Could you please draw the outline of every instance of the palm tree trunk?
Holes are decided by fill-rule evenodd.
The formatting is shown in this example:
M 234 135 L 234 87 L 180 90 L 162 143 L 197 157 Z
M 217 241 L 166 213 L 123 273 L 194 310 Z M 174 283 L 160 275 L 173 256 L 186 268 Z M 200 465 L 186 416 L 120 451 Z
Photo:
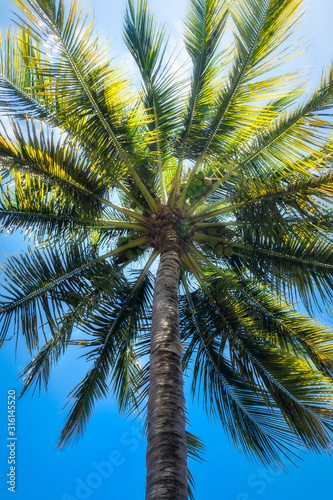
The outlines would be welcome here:
M 180 236 L 173 225 L 164 226 L 161 236 L 161 256 L 155 284 L 152 317 L 150 361 L 150 384 L 148 404 L 148 442 L 146 462 L 147 466 L 146 500 L 187 500 L 188 496 L 187 488 L 188 482 L 187 456 L 185 426 L 185 401 L 183 391 L 182 358 L 182 347 L 179 328 L 179 315 L 178 292 L 181 262 L 180 251 Z

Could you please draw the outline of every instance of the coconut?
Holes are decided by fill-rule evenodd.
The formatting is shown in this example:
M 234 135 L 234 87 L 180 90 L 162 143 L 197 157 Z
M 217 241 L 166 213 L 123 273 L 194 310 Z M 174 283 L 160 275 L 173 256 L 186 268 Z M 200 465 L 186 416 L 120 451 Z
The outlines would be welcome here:
M 229 246 L 228 246 L 224 248 L 224 254 L 227 256 L 231 256 L 233 253 L 233 251 L 231 247 Z
M 209 252 L 211 251 L 211 247 L 207 244 L 203 244 L 205 245 L 202 245 L 202 250 L 205 252 Z
M 125 257 L 129 259 L 132 259 L 134 255 L 134 253 L 132 249 L 130 249 L 125 252 Z

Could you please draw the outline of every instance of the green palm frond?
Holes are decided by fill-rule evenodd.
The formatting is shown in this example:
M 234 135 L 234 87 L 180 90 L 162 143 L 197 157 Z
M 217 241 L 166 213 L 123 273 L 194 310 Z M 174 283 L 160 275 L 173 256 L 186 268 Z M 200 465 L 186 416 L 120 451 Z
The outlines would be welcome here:
M 148 122 L 148 128 L 156 133 L 155 145 L 153 142 L 153 148 L 162 153 L 159 148 L 168 146 L 168 134 L 179 127 L 178 109 L 179 105 L 179 82 L 175 83 L 175 77 L 171 72 L 171 61 L 165 60 L 167 51 L 167 39 L 164 27 L 157 27 L 155 19 L 148 10 L 147 0 L 140 0 L 135 9 L 133 0 L 129 0 L 125 17 L 124 34 L 125 41 L 140 71 L 143 83 L 143 100 L 147 113 L 151 118 L 151 122 Z
M 190 56 L 193 66 L 190 91 L 187 108 L 184 115 L 183 129 L 180 134 L 178 141 L 179 156 L 178 163 L 171 200 L 173 206 L 183 166 L 183 160 L 192 156 L 193 144 L 198 141 L 198 132 L 211 116 L 214 108 L 213 104 L 215 95 L 219 86 L 221 85 L 222 71 L 228 64 L 229 60 L 227 48 L 222 53 L 218 53 L 219 45 L 225 29 L 228 12 L 227 3 L 214 0 L 193 0 L 189 4 L 185 26 L 184 39 L 186 48 Z
M 112 224 L 106 219 L 102 220 L 95 218 L 93 213 L 84 217 L 85 205 L 83 210 L 79 208 L 75 199 L 70 200 L 58 186 L 54 187 L 44 183 L 40 177 L 30 177 L 26 174 L 15 173 L 4 185 L 0 185 L 0 210 L 1 232 L 12 231 L 17 228 L 23 232 L 34 232 L 40 241 L 45 236 L 65 234 L 65 231 L 70 232 L 74 229 L 83 233 L 89 228 L 98 227 L 106 227 L 110 229 Z M 16 187 L 13 191 L 13 185 Z
M 60 198 L 63 192 L 67 200 L 71 199 L 84 209 L 91 211 L 101 210 L 101 204 L 100 199 L 107 190 L 111 179 L 107 173 L 95 168 L 83 154 L 71 145 L 65 144 L 61 137 L 57 139 L 52 131 L 37 128 L 33 121 L 27 121 L 24 129 L 17 123 L 12 122 L 12 131 L 14 135 L 14 139 L 0 135 L 0 165 L 3 170 L 17 172 L 15 180 L 18 184 L 16 191 L 20 191 L 20 187 L 25 178 L 28 183 L 31 175 L 36 176 L 35 189 L 39 186 L 39 194 L 43 196 L 44 186 L 49 184 L 48 191 L 54 187 L 49 196 L 54 197 L 54 191 L 57 190 L 56 197 Z
M 147 121 L 138 112 L 137 106 L 133 106 L 135 99 L 122 70 L 107 58 L 107 50 L 94 34 L 94 23 L 87 24 L 87 19 L 76 0 L 72 1 L 69 14 L 65 16 L 64 2 L 61 0 L 57 5 L 52 1 L 33 0 L 26 2 L 18 0 L 18 5 L 32 25 L 35 36 L 47 43 L 51 36 L 57 49 L 54 53 L 51 62 L 45 57 L 43 69 L 47 74 L 50 81 L 41 91 L 48 94 L 56 95 L 61 104 L 57 109 L 57 117 L 61 126 L 73 129 L 76 135 L 79 131 L 84 140 L 95 149 L 97 148 L 104 157 L 112 158 L 113 169 L 115 173 L 127 168 L 134 179 L 153 210 L 157 210 L 156 203 L 136 173 L 128 152 L 133 150 L 132 140 L 135 136 L 135 130 Z
M 332 239 L 324 237 L 317 231 L 307 232 L 302 228 L 293 227 L 290 234 L 284 231 L 284 238 L 259 243 L 254 240 L 252 246 L 244 245 L 241 251 L 242 244 L 235 251 L 250 271 L 255 273 L 263 282 L 268 283 L 280 290 L 291 298 L 299 296 L 307 308 L 311 311 L 311 302 L 320 308 L 319 304 L 328 305 L 332 303 L 332 273 L 333 269 L 332 254 Z
M 257 134 L 272 118 L 272 107 L 267 107 L 264 113 L 260 107 L 254 107 L 253 100 L 265 100 L 273 93 L 281 96 L 281 92 L 294 78 L 290 75 L 284 75 L 280 77 L 270 77 L 260 80 L 261 75 L 273 69 L 277 65 L 278 57 L 269 59 L 270 54 L 275 51 L 281 40 L 287 39 L 297 21 L 297 13 L 301 0 L 284 1 L 276 0 L 263 0 L 256 2 L 250 0 L 245 2 L 236 2 L 231 8 L 238 33 L 235 33 L 236 43 L 235 57 L 232 69 L 229 73 L 229 79 L 218 92 L 214 102 L 214 113 L 207 125 L 203 124 L 200 128 L 200 138 L 195 135 L 191 158 L 195 163 L 190 180 L 207 156 L 211 157 L 221 155 L 226 149 L 230 149 L 230 140 L 234 148 L 248 139 L 251 129 Z M 180 200 L 180 205 L 184 202 L 187 188 L 185 189 Z
M 261 126 L 257 112 L 251 114 L 250 101 L 253 107 L 253 100 L 263 100 L 273 94 L 281 96 L 281 92 L 293 79 L 292 75 L 268 76 L 270 71 L 291 57 L 290 52 L 295 52 L 295 48 L 288 50 L 282 44 L 294 30 L 299 21 L 299 12 L 300 0 L 264 0 L 256 1 L 248 0 L 233 2 L 230 7 L 236 30 L 235 32 L 236 44 L 235 58 L 231 72 L 229 81 L 218 97 L 216 105 L 217 110 L 209 127 L 207 140 L 202 154 L 209 149 L 214 149 L 214 141 L 218 142 L 228 135 L 234 130 L 238 134 L 246 133 L 249 125 L 254 121 L 257 129 Z M 280 47 L 284 47 L 285 55 L 281 52 L 272 59 L 270 55 Z M 243 117 L 246 112 L 248 117 Z M 265 75 L 264 79 L 259 78 Z
M 71 304 L 72 299 L 83 293 L 83 287 L 100 286 L 102 278 L 108 290 L 121 285 L 123 278 L 112 265 L 106 263 L 106 259 L 146 242 L 144 238 L 138 238 L 97 258 L 93 246 L 85 248 L 73 241 L 69 245 L 65 245 L 61 248 L 53 247 L 40 250 L 34 249 L 28 254 L 9 258 L 2 268 L 6 285 L 2 285 L 7 295 L 2 294 L 3 300 L 1 304 L 0 312 L 3 322 L 1 333 L 1 341 L 7 334 L 10 327 L 15 335 L 24 332 L 29 350 L 31 350 L 38 346 L 39 330 L 43 325 L 45 318 L 52 326 L 54 313 L 60 318 L 66 310 L 66 306 Z M 104 276 L 109 277 L 104 280 Z
M 280 176 L 280 178 L 269 178 L 263 181 L 258 178 L 251 180 L 244 181 L 239 185 L 237 194 L 238 198 L 237 202 L 243 203 L 244 208 L 255 204 L 264 208 L 272 207 L 274 203 L 281 214 L 281 220 L 287 217 L 296 219 L 298 215 L 307 217 L 309 220 L 315 214 L 320 213 L 325 219 L 325 215 L 331 213 L 332 208 L 331 203 L 333 180 L 332 172 L 328 169 L 332 162 L 332 150 L 327 154 L 321 156 L 321 160 L 325 163 L 325 169 L 322 175 L 318 175 L 314 174 L 316 163 L 313 158 L 311 163 L 312 175 L 304 171 L 298 173 L 296 169 L 289 173 Z M 301 162 L 304 169 L 305 169 L 305 162 Z
M 324 308 L 329 311 L 333 300 L 332 291 L 332 240 L 312 228 L 312 232 L 304 231 L 303 227 L 292 226 L 292 232 L 280 231 L 279 236 L 275 238 L 273 233 L 271 238 L 258 237 L 258 231 L 249 229 L 243 232 L 248 241 L 252 238 L 251 244 L 238 243 L 229 239 L 208 236 L 204 234 L 196 233 L 194 237 L 201 244 L 201 251 L 194 249 L 195 253 L 218 273 L 231 266 L 247 269 L 247 273 L 253 276 L 261 282 L 292 300 L 300 298 L 308 311 L 312 314 L 314 305 L 320 310 Z M 211 262 L 217 259 L 213 254 L 209 255 L 209 259 L 202 254 L 202 250 L 206 250 L 206 245 L 216 241 L 218 251 L 221 246 L 225 255 L 221 254 L 220 261 L 216 265 Z
M 107 170 L 98 163 L 93 163 L 90 157 L 85 155 L 85 151 L 76 146 L 71 142 L 67 143 L 61 136 L 56 140 L 54 132 L 40 126 L 39 132 L 32 120 L 27 120 L 23 130 L 19 123 L 12 123 L 12 131 L 15 140 L 0 134 L 0 166 L 5 175 L 12 171 L 20 174 L 16 176 L 17 190 L 20 197 L 22 180 L 31 183 L 28 179 L 32 176 L 40 177 L 43 181 L 42 185 L 47 184 L 54 187 L 52 196 L 57 189 L 57 198 L 65 196 L 70 210 L 74 205 L 78 214 L 100 213 L 103 206 L 111 207 L 135 220 L 145 220 L 140 214 L 132 210 L 114 204 L 104 195 L 109 193 L 114 184 L 114 172 Z M 33 208 L 36 201 L 26 199 L 27 203 Z M 44 189 L 40 189 L 39 194 L 45 195 Z
M 50 83 L 46 75 L 43 71 L 43 61 L 40 50 L 40 45 L 37 41 L 34 45 L 32 34 L 26 26 L 25 30 L 7 30 L 2 41 L 0 35 L 0 104 L 3 114 L 9 114 L 13 117 L 23 119 L 27 116 L 50 123 L 57 126 L 57 120 L 55 112 L 56 106 L 56 102 L 53 95 L 46 96 L 38 92 L 38 87 L 42 85 L 44 86 Z
M 227 2 L 221 2 L 214 0 L 193 0 L 189 4 L 185 26 L 184 40 L 186 48 L 191 58 L 193 69 L 188 107 L 184 119 L 184 130 L 181 135 L 180 157 L 187 158 L 186 149 L 186 143 L 190 138 L 192 133 L 194 138 L 202 122 L 207 120 L 208 116 L 213 112 L 212 99 L 219 83 L 219 78 L 221 78 L 221 62 L 227 52 L 217 53 L 226 25 L 227 16 L 228 12 L 227 7 Z
M 315 366 L 329 376 L 332 376 L 332 354 L 330 346 L 332 340 L 331 333 L 327 328 L 319 327 L 311 320 L 297 314 L 295 310 L 283 303 L 281 297 L 275 296 L 259 283 L 246 279 L 242 273 L 221 269 L 211 263 L 209 267 L 214 269 L 219 277 L 220 283 L 224 281 L 230 291 L 235 290 L 239 297 L 252 307 L 259 310 L 261 314 L 265 315 L 265 322 L 270 325 L 270 329 L 280 334 L 283 340 L 280 347 L 287 350 L 294 349 L 296 354 L 300 354 L 311 361 Z M 246 310 L 243 316 L 248 316 L 250 321 L 252 317 L 250 310 Z M 205 257 L 201 256 L 201 259 L 207 264 L 210 262 Z M 200 256 L 200 252 L 195 252 L 196 255 Z M 241 310 L 237 312 L 242 315 Z M 225 290 L 220 293 L 227 292 Z
M 75 295 L 75 291 L 72 287 L 70 298 L 67 302 L 68 310 L 64 313 L 62 317 L 57 318 L 55 322 L 51 327 L 52 337 L 48 340 L 22 372 L 20 376 L 24 383 L 20 396 L 23 396 L 26 392 L 32 388 L 34 393 L 38 386 L 40 392 L 43 384 L 46 390 L 47 388 L 51 370 L 59 360 L 62 354 L 63 356 L 69 345 L 77 344 L 71 340 L 73 329 L 81 323 L 84 317 L 91 313 L 103 299 L 103 294 L 111 295 L 114 291 L 100 278 L 92 289 L 88 287 L 85 295 L 79 294 Z M 112 282 L 112 286 L 116 285 Z
M 269 172 L 270 156 L 276 163 L 275 171 L 278 171 L 281 164 L 283 151 L 285 154 L 284 169 L 288 168 L 291 164 L 295 165 L 298 160 L 303 157 L 305 153 L 310 154 L 316 154 L 317 148 L 325 146 L 327 139 L 326 131 L 331 125 L 327 117 L 326 111 L 332 107 L 333 97 L 333 82 L 332 84 L 333 65 L 324 73 L 320 84 L 311 96 L 302 104 L 297 107 L 292 111 L 284 114 L 269 127 L 266 132 L 259 135 L 256 141 L 250 142 L 250 149 L 245 152 L 246 158 L 244 166 L 256 159 L 266 162 Z M 286 148 L 289 147 L 289 154 L 286 156 Z M 302 170 L 301 163 L 297 169 Z M 252 155 L 248 154 L 252 149 Z
M 273 422 L 271 419 L 272 415 L 267 411 L 266 400 L 260 396 L 256 387 L 252 388 L 249 384 L 244 384 L 241 377 L 236 375 L 229 362 L 221 357 L 218 353 L 212 350 L 212 340 L 205 340 L 196 323 L 194 306 L 189 295 L 190 309 L 187 304 L 182 310 L 183 314 L 182 319 L 187 331 L 191 331 L 192 339 L 185 355 L 194 360 L 192 389 L 193 395 L 202 387 L 204 408 L 211 414 L 218 417 L 227 432 L 227 436 L 233 440 L 234 444 L 245 452 L 248 457 L 255 455 L 264 463 L 276 463 L 281 465 L 277 451 L 291 437 L 282 433 L 283 425 L 281 418 L 275 414 Z
M 97 231 L 101 238 L 100 243 L 105 242 L 110 242 L 115 237 L 129 229 L 135 231 L 146 231 L 145 227 L 135 222 L 128 222 L 126 218 L 114 220 L 110 218 L 84 218 L 67 213 L 63 216 L 60 208 L 57 212 L 53 211 L 55 205 L 59 208 L 59 198 L 56 204 L 53 199 L 46 204 L 35 198 L 35 203 L 34 207 L 21 205 L 22 199 L 14 205 L 14 200 L 4 195 L 4 201 L 0 201 L 0 234 L 11 234 L 18 229 L 25 234 L 34 235 L 38 241 L 42 241 L 47 237 L 53 237 L 62 238 L 71 237 L 74 231 L 83 238 L 88 237 L 93 232 Z
M 265 406 L 271 407 L 277 420 L 280 412 L 286 423 L 280 423 L 278 432 L 275 426 L 265 430 L 266 438 L 274 445 L 279 442 L 275 432 L 285 434 L 283 441 L 287 445 L 289 432 L 295 432 L 306 445 L 318 449 L 325 444 L 329 447 L 329 440 L 325 424 L 331 416 L 327 401 L 327 394 L 330 384 L 324 369 L 320 380 L 317 372 L 308 366 L 302 355 L 298 356 L 286 354 L 285 346 L 272 337 L 272 331 L 276 333 L 276 324 L 271 330 L 262 318 L 256 321 L 256 305 L 240 300 L 238 295 L 233 295 L 231 285 L 225 287 L 225 281 L 218 280 L 207 285 L 207 290 L 202 289 L 187 296 L 191 309 L 185 313 L 186 333 L 192 339 L 187 357 L 197 356 L 194 371 L 193 389 L 201 385 L 206 407 L 214 394 L 214 401 L 221 419 L 228 426 L 225 407 L 226 396 L 220 401 L 215 401 L 219 390 L 213 386 L 219 379 L 224 391 L 228 389 L 232 395 L 236 380 L 253 391 L 253 396 L 256 400 L 248 410 L 261 429 L 270 412 Z M 310 336 L 317 336 L 318 341 L 325 347 L 325 341 L 322 342 L 323 331 L 301 318 L 295 318 L 290 310 L 284 312 L 300 329 L 311 331 Z M 254 455 L 261 455 L 260 444 L 254 439 L 247 439 L 252 443 Z M 239 434 L 245 431 L 240 425 L 234 440 L 240 440 Z M 216 371 L 217 378 L 212 380 L 210 369 Z M 262 413 L 268 413 L 260 423 L 260 404 Z M 277 299 L 274 306 L 279 307 Z M 263 326 L 269 329 L 263 331 Z M 299 377 L 302 372 L 302 382 Z
M 45 69 L 45 65 L 50 63 L 47 59 L 47 54 L 42 51 L 39 43 L 35 41 L 28 27 L 24 25 L 24 29 L 5 33 L 4 46 L 0 54 L 1 61 L 0 80 L 0 92 L 1 106 L 4 113 L 9 114 L 13 117 L 22 119 L 33 118 L 40 120 L 51 126 L 56 127 L 61 125 L 67 136 L 64 142 L 69 142 L 71 148 L 79 147 L 86 158 L 90 158 L 91 163 L 102 171 L 108 170 L 109 176 L 113 171 L 115 166 L 111 160 L 109 152 L 103 147 L 96 151 L 96 134 L 93 126 L 90 131 L 84 114 L 80 121 L 76 113 L 75 120 L 64 121 L 63 117 L 67 112 L 67 104 L 54 96 L 54 84 L 49 74 Z M 83 128 L 84 136 L 76 136 L 78 124 Z M 113 181 L 115 177 L 113 173 Z
M 59 326 L 53 329 L 53 335 L 44 345 L 37 354 L 21 373 L 20 376 L 24 383 L 20 396 L 23 396 L 28 390 L 32 388 L 34 393 L 37 388 L 41 392 L 42 386 L 47 388 L 51 370 L 58 361 L 60 357 L 66 350 L 70 341 L 74 325 L 77 321 L 76 312 L 71 311 L 64 315 Z
M 243 264 L 256 276 L 289 295 L 293 290 L 303 301 L 309 308 L 310 300 L 318 304 L 316 299 L 318 292 L 324 304 L 331 301 L 331 277 L 332 273 L 331 260 L 331 202 L 332 180 L 331 171 L 321 175 L 310 175 L 305 172 L 298 173 L 294 172 L 276 179 L 269 178 L 264 183 L 258 179 L 241 179 L 238 188 L 238 195 L 243 193 L 245 200 L 241 201 L 242 197 L 232 200 L 231 204 L 223 207 L 220 212 L 224 211 L 226 216 L 234 215 L 235 231 L 225 230 L 221 224 L 221 237 L 210 236 L 199 230 L 193 237 L 202 244 L 209 244 L 215 237 L 219 244 L 229 246 L 234 256 L 238 256 Z M 325 159 L 326 163 L 331 163 L 331 151 Z M 215 205 L 209 205 L 212 209 L 222 203 L 217 201 Z
M 179 93 L 179 82 L 175 83 L 175 78 L 171 71 L 171 61 L 163 62 L 166 57 L 167 43 L 164 27 L 157 27 L 155 20 L 149 11 L 146 0 L 140 0 L 135 9 L 133 0 L 129 0 L 125 17 L 124 32 L 124 40 L 138 66 L 143 82 L 142 100 L 149 119 L 148 128 L 153 135 L 153 140 L 150 145 L 150 149 L 155 153 L 155 159 L 156 169 L 159 173 L 159 179 L 162 203 L 166 203 L 166 191 L 162 166 L 164 164 L 163 157 L 170 155 L 170 147 L 169 134 L 179 128 Z
M 292 110 L 281 115 L 254 135 L 247 137 L 246 141 L 236 146 L 233 152 L 225 157 L 221 156 L 218 166 L 214 166 L 215 174 L 219 179 L 186 211 L 191 214 L 201 203 L 224 183 L 228 182 L 234 176 L 244 172 L 250 167 L 254 176 L 261 176 L 269 174 L 277 176 L 287 171 L 303 172 L 305 168 L 301 160 L 306 156 L 317 155 L 318 149 L 325 148 L 327 141 L 327 130 L 332 126 L 326 115 L 326 111 L 331 108 L 333 101 L 333 81 L 332 77 L 333 65 L 324 73 L 320 84 L 313 94 L 303 103 Z
M 302 13 L 300 10 L 301 0 L 261 0 L 257 1 L 253 0 L 237 0 L 231 3 L 230 9 L 237 31 L 236 36 L 238 48 L 243 57 L 239 58 L 243 63 L 242 78 L 248 80 L 259 76 L 271 69 L 282 64 L 285 60 L 281 55 L 286 52 L 285 57 L 290 58 L 289 51 L 296 50 L 282 45 L 295 31 L 295 26 L 297 29 Z M 271 58 L 271 54 L 277 49 L 279 50 L 278 57 Z
M 272 171 L 268 170 L 266 162 L 253 160 L 248 164 L 246 169 L 241 176 L 232 176 L 227 183 L 220 184 L 217 188 L 213 185 L 206 196 L 197 201 L 187 212 L 192 213 L 196 208 L 196 215 L 207 211 L 207 205 L 210 211 L 224 206 L 230 196 L 231 202 L 227 205 L 230 210 L 254 205 L 268 208 L 269 202 L 280 204 L 289 213 L 298 201 L 304 198 L 304 208 L 299 208 L 298 212 L 305 210 L 307 201 L 309 206 L 307 215 L 311 216 L 320 205 L 320 214 L 323 210 L 330 211 L 330 204 L 324 205 L 321 200 L 330 202 L 331 174 L 328 169 L 332 163 L 332 143 L 328 140 L 320 150 L 314 150 L 308 155 L 301 156 L 297 161 L 286 166 L 278 172 L 274 170 L 272 164 Z M 281 221 L 285 219 L 287 214 L 281 212 Z M 206 204 L 200 207 L 201 200 Z
M 205 451 L 205 447 L 202 441 L 196 436 L 190 432 L 186 430 L 187 450 L 188 456 L 192 459 L 198 461 L 203 461 L 203 455 Z M 195 494 L 194 496 L 195 486 L 195 481 L 189 469 L 188 473 L 189 477 L 188 493 L 190 500 L 195 500 Z
M 76 440 L 83 431 L 89 418 L 96 400 L 106 396 L 109 390 L 108 379 L 111 375 L 111 385 L 115 394 L 118 398 L 120 409 L 124 410 L 128 406 L 137 406 L 136 380 L 142 370 L 134 350 L 133 345 L 140 329 L 145 329 L 148 321 L 152 288 L 151 281 L 146 275 L 147 267 L 140 274 L 133 285 L 128 285 L 109 301 L 105 301 L 90 315 L 85 320 L 82 327 L 88 330 L 91 339 L 83 343 L 89 351 L 86 356 L 89 361 L 93 361 L 93 365 L 88 372 L 84 379 L 71 393 L 74 404 L 68 415 L 65 425 L 60 437 L 59 446 L 63 447 L 70 439 Z
M 42 51 L 39 42 L 34 42 L 34 38 L 28 27 L 24 25 L 24 29 L 5 33 L 4 46 L 2 52 L 0 51 L 1 64 L 0 77 L 0 95 L 2 111 L 16 118 L 25 119 L 26 117 L 38 119 L 54 127 L 61 126 L 67 133 L 66 142 L 70 142 L 70 146 L 77 148 L 77 143 L 86 158 L 90 158 L 91 162 L 103 171 L 108 170 L 109 176 L 113 171 L 113 181 L 115 171 L 120 170 L 111 158 L 110 152 L 106 143 L 102 141 L 101 134 L 99 139 L 100 148 L 96 149 L 96 127 L 87 121 L 85 112 L 79 120 L 78 114 L 74 113 L 75 121 L 67 113 L 68 107 L 66 101 L 60 99 L 59 96 L 55 97 L 54 84 L 48 71 L 45 71 L 45 65 L 50 64 L 47 54 Z M 137 107 L 131 111 L 133 118 L 131 122 L 135 131 L 138 126 L 133 121 Z M 143 142 L 141 136 L 140 148 L 144 149 Z M 123 132 L 128 135 L 129 131 L 123 128 Z M 76 135 L 80 125 L 80 136 Z M 70 119 L 64 122 L 64 116 Z

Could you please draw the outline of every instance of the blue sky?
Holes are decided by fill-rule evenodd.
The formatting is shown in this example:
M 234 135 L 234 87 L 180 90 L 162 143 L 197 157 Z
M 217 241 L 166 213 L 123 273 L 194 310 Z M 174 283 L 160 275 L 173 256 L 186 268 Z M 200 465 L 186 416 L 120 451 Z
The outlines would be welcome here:
M 48 390 L 35 395 L 32 400 L 29 395 L 17 402 L 17 480 L 15 498 L 19 500 L 71 500 L 129 499 L 144 498 L 145 468 L 145 445 L 141 438 L 141 421 L 133 423 L 119 415 L 114 401 L 110 398 L 99 403 L 84 435 L 77 446 L 58 452 L 55 447 L 67 410 L 61 411 L 65 403 L 67 394 L 83 376 L 85 367 L 77 358 L 77 352 L 70 352 L 54 370 Z M 307 500 L 315 498 L 332 498 L 332 459 L 312 455 L 304 456 L 304 462 L 297 461 L 297 468 L 291 466 L 288 474 L 272 474 L 259 465 L 250 464 L 228 442 L 219 426 L 209 422 L 200 408 L 194 405 L 193 409 L 188 395 L 188 408 L 191 414 L 192 431 L 203 439 L 207 448 L 204 464 L 191 463 L 191 470 L 196 479 L 196 500 L 210 498 L 221 500 L 290 500 L 297 497 Z M 304 3 L 310 8 L 301 33 L 307 34 L 309 50 L 291 65 L 291 69 L 302 66 L 313 66 L 308 76 L 311 87 L 319 80 L 322 69 L 331 61 L 333 52 L 333 38 L 331 27 L 333 16 L 333 4 L 331 0 L 315 0 Z M 17 378 L 19 373 L 29 361 L 23 343 L 19 343 L 16 355 L 14 343 L 6 343 L 0 353 L 0 498 L 10 498 L 14 494 L 7 491 L 6 475 L 9 471 L 7 440 L 7 390 L 14 389 L 19 394 L 20 384 Z M 98 24 L 114 43 L 116 52 L 133 68 L 121 39 L 122 15 L 126 2 L 97 0 L 92 8 Z M 171 42 L 174 46 L 181 37 L 181 20 L 187 3 L 183 0 L 173 0 L 163 1 L 151 0 L 150 5 L 160 19 L 165 21 L 172 31 Z M 4 259 L 3 253 L 10 254 L 24 248 L 22 237 L 14 236 L 0 236 L 0 261 Z M 14 7 L 10 0 L 0 0 L 0 28 L 4 27 L 13 17 L 10 12 Z

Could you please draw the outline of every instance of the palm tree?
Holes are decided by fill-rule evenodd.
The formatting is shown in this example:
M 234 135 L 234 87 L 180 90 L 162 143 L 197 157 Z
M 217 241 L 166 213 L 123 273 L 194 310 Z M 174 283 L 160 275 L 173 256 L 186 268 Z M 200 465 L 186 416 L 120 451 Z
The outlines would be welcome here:
M 64 0 L 15 0 L 23 14 L 16 30 L 5 33 L 1 55 L 0 110 L 7 118 L 0 136 L 1 193 L 0 212 L 2 231 L 26 231 L 36 244 L 20 257 L 10 257 L 3 266 L 4 282 L 1 306 L 1 340 L 11 333 L 23 335 L 33 359 L 23 372 L 23 392 L 47 383 L 50 371 L 68 346 L 79 345 L 90 366 L 86 375 L 71 393 L 72 405 L 59 441 L 60 448 L 81 435 L 97 400 L 113 392 L 122 411 L 139 411 L 147 415 L 147 499 L 188 499 L 188 454 L 198 455 L 202 443 L 186 430 L 183 372 L 191 374 L 193 395 L 199 397 L 208 413 L 218 418 L 229 437 L 249 456 L 283 468 L 283 457 L 291 459 L 299 449 L 331 452 L 332 411 L 333 333 L 310 318 L 316 307 L 331 308 L 333 271 L 331 198 L 333 193 L 332 152 L 333 65 L 325 72 L 317 89 L 306 98 L 299 73 L 277 75 L 276 68 L 295 53 L 287 42 L 300 21 L 302 0 L 189 0 L 183 40 L 191 61 L 191 73 L 172 70 L 175 57 L 168 55 L 166 32 L 149 13 L 146 0 L 128 1 L 124 25 L 124 40 L 138 67 L 143 85 L 136 91 L 122 68 L 109 57 L 108 49 L 75 0 L 66 14 Z M 222 40 L 230 21 L 235 39 L 227 48 Z M 298 313 L 290 302 L 303 302 L 308 315 Z M 71 335 L 79 327 L 81 339 Z

